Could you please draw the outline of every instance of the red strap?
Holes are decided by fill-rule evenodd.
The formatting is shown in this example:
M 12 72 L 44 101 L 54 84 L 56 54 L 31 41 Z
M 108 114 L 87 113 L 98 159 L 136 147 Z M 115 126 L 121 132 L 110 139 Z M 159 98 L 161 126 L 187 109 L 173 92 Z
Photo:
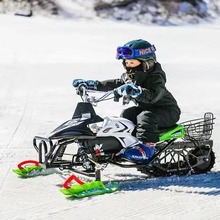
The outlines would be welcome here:
M 18 164 L 18 168 L 20 169 L 24 169 L 23 165 L 29 164 L 33 164 L 37 166 L 39 166 L 39 162 L 34 160 L 27 160 L 25 161 L 24 161 Z
M 67 189 L 71 188 L 69 185 L 69 183 L 73 180 L 75 180 L 78 184 L 82 185 L 85 183 L 79 179 L 79 178 L 74 175 L 70 175 L 72 176 L 69 176 L 69 178 L 66 178 L 68 179 L 64 182 L 63 187 Z

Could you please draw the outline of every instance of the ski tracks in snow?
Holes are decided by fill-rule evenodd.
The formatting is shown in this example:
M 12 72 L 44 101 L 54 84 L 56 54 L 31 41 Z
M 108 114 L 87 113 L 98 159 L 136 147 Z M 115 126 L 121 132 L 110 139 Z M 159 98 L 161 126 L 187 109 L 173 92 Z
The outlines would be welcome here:
M 145 215 L 150 219 L 186 219 L 191 217 L 193 212 L 193 220 L 208 219 L 211 215 L 211 219 L 219 219 L 220 213 L 218 209 L 218 204 L 220 204 L 220 172 L 213 172 L 208 174 L 182 177 L 148 178 L 136 171 L 136 169 L 125 169 L 112 166 L 106 168 L 103 172 L 103 181 L 115 181 L 119 183 L 120 190 L 116 193 L 82 199 L 67 200 L 59 191 L 64 180 L 57 174 L 26 179 L 17 178 L 11 171 L 20 161 L 28 159 L 35 159 L 29 156 L 37 157 L 31 142 L 34 135 L 39 131 L 33 130 L 32 126 L 37 123 L 39 118 L 34 115 L 41 114 L 46 109 L 50 109 L 52 105 L 45 100 L 41 100 L 41 94 L 44 95 L 45 89 L 38 93 L 38 85 L 40 82 L 32 83 L 28 71 L 22 68 L 19 75 L 12 73 L 13 77 L 9 75 L 2 75 L 9 78 L 4 82 L 0 82 L 2 90 L 0 94 L 1 103 L 0 116 L 1 124 L 0 163 L 4 168 L 1 173 L 0 185 L 1 189 L 0 193 L 2 201 L 7 205 L 0 206 L 1 219 L 25 219 L 39 220 L 42 219 L 69 219 L 71 215 L 80 219 L 80 220 L 89 218 L 97 220 L 102 219 L 105 214 L 107 219 L 129 219 L 134 215 L 136 219 L 145 220 Z M 44 130 L 48 131 L 47 126 L 48 121 L 46 119 L 51 112 L 47 112 L 43 117 Z M 35 108 L 42 111 L 36 114 Z M 13 210 L 9 204 L 16 206 Z M 39 129 L 39 123 L 34 129 Z M 55 115 L 50 115 L 51 119 Z
M 1 137 L 0 150 L 0 163 L 4 168 L 3 176 L 1 175 L 0 187 L 2 187 L 6 178 L 6 177 L 11 170 L 11 165 L 18 161 L 18 158 L 27 153 L 24 148 L 27 140 L 28 132 L 30 124 L 30 120 L 32 115 L 32 111 L 29 105 L 29 97 L 30 89 L 29 84 L 27 80 L 25 69 L 16 74 L 15 69 L 11 69 L 11 71 L 7 70 L 6 73 L 8 74 L 0 73 L 3 80 L 0 83 L 1 90 L 0 95 L 1 106 L 0 111 L 0 120 L 1 128 L 0 133 Z

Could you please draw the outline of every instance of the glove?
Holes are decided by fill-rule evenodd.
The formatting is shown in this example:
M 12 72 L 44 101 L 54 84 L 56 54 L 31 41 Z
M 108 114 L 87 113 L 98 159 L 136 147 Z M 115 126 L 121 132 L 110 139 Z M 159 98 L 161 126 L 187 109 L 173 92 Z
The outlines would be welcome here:
M 93 80 L 88 80 L 78 79 L 74 79 L 72 83 L 73 87 L 77 88 L 81 86 L 82 85 L 83 85 L 88 89 L 92 90 L 96 90 L 97 88 L 97 82 Z
M 124 96 L 129 95 L 133 98 L 136 98 L 140 96 L 142 92 L 142 90 L 140 86 L 137 86 L 133 84 L 129 83 L 127 84 L 125 84 L 115 89 L 115 90 L 120 96 Z
M 85 84 L 86 82 L 86 80 L 80 79 L 74 79 L 72 83 L 73 87 L 77 88 L 77 86 L 78 88 L 80 84 Z

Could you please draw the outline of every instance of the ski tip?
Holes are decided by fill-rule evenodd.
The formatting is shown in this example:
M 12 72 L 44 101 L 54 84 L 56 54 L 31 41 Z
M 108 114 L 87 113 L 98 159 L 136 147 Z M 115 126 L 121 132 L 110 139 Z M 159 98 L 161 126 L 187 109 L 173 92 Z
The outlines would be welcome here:
M 24 177 L 26 177 L 22 172 L 20 169 L 13 169 L 12 171 L 20 177 L 26 178 Z

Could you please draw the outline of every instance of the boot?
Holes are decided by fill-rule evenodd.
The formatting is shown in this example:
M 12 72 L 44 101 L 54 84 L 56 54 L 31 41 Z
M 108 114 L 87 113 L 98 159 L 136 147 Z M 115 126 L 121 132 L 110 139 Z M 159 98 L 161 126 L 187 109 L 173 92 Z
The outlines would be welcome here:
M 139 143 L 138 145 L 131 148 L 126 149 L 123 156 L 125 159 L 130 160 L 134 162 L 141 163 L 146 163 L 155 153 L 155 147 L 154 149 L 155 144 L 152 144 L 152 143 L 148 145 L 148 143 L 144 144 L 143 143 Z

